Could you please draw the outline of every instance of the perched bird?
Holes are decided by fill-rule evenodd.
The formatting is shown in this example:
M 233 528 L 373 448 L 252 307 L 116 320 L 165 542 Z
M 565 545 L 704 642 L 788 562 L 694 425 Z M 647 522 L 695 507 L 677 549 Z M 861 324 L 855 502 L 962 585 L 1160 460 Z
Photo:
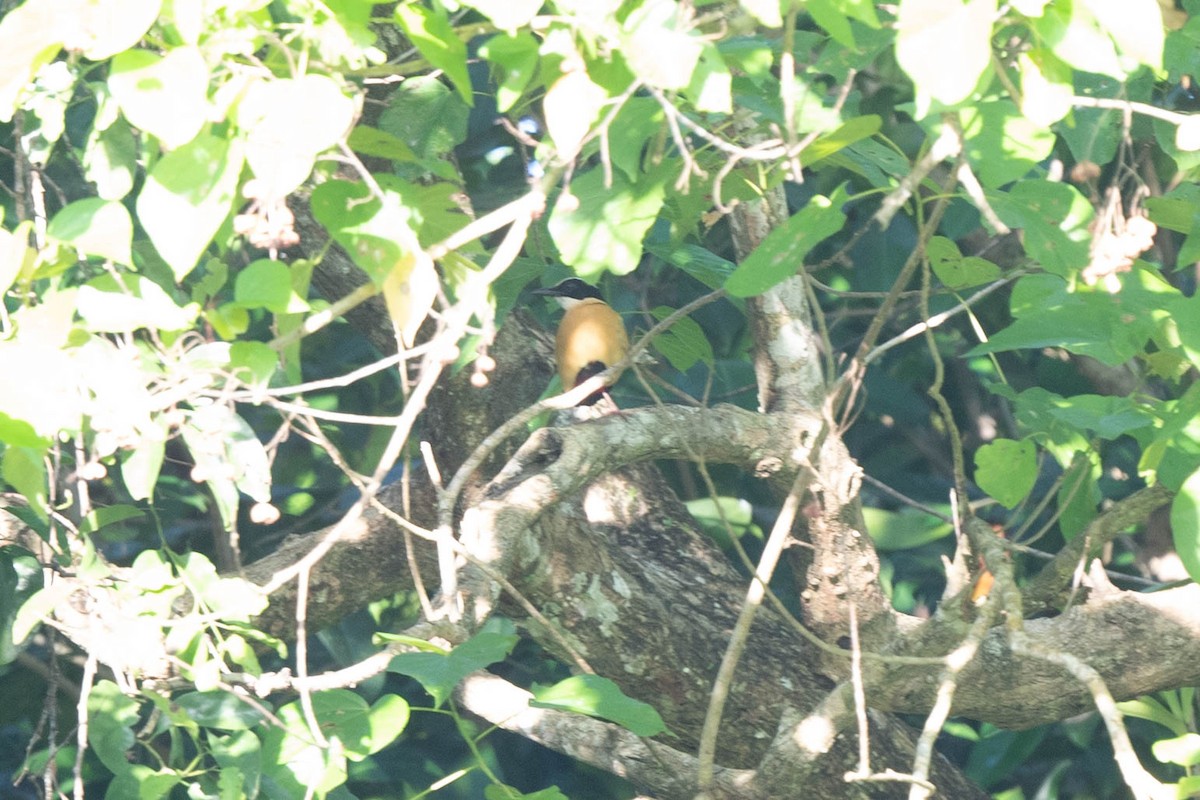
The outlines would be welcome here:
M 551 297 L 566 310 L 559 325 L 556 337 L 556 360 L 564 391 L 570 390 L 623 359 L 630 347 L 622 319 L 603 299 L 595 287 L 577 278 L 569 278 L 552 287 L 534 290 L 534 294 Z M 602 389 L 581 402 L 581 406 L 593 404 L 605 394 Z

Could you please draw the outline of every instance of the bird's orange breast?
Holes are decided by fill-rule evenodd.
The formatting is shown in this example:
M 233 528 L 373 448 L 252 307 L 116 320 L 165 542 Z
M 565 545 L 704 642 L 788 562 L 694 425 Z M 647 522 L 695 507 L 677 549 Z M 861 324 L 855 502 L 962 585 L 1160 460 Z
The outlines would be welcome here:
M 599 300 L 587 300 L 567 310 L 559 326 L 556 339 L 556 353 L 559 372 L 565 391 L 579 384 L 579 374 L 587 365 L 597 362 L 608 368 L 620 361 L 628 350 L 629 344 L 622 319 L 611 307 Z

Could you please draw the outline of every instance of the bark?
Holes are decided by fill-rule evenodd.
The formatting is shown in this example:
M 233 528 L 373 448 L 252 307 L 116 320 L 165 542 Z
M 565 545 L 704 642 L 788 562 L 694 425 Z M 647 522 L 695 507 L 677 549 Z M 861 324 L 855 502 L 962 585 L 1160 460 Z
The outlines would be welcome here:
M 717 797 L 907 797 L 907 783 L 848 782 L 846 773 L 858 767 L 858 735 L 848 683 L 847 610 L 853 604 L 870 653 L 943 656 L 963 641 L 975 610 L 963 598 L 947 598 L 929 621 L 893 615 L 877 583 L 878 562 L 858 510 L 856 466 L 803 382 L 819 375 L 811 360 L 783 358 L 766 346 L 760 352 L 766 413 L 734 408 L 649 407 L 545 429 L 505 444 L 477 475 L 460 519 L 461 542 L 476 561 L 461 570 L 476 623 L 498 611 L 515 620 L 537 642 L 569 661 L 571 649 L 630 695 L 655 705 L 672 734 L 641 741 L 605 722 L 527 709 L 518 690 L 477 675 L 460 690 L 465 706 L 484 718 L 620 775 L 659 798 L 691 797 L 696 788 L 694 754 L 721 653 L 746 595 L 747 578 L 702 534 L 652 464 L 655 459 L 682 458 L 734 464 L 784 486 L 801 466 L 795 454 L 820 440 L 815 466 L 821 478 L 795 533 L 811 556 L 800 564 L 805 619 L 827 645 L 821 649 L 770 605 L 759 611 L 732 689 L 718 743 Z M 1024 622 L 1033 644 L 1071 653 L 1097 669 L 1119 699 L 1200 680 L 1200 623 L 1193 612 L 1200 595 L 1195 585 L 1144 596 L 1097 585 L 1074 595 L 1074 605 L 1061 615 Z M 445 376 L 431 404 L 425 430 L 445 474 L 463 462 L 489 431 L 541 393 L 550 372 L 544 337 L 517 314 L 504 321 L 492 351 L 499 365 L 488 388 L 469 387 L 467 372 Z M 1092 707 L 1084 687 L 1050 664 L 1010 653 L 1002 626 L 988 632 L 977 657 L 960 678 L 954 709 L 959 714 L 1012 728 L 1073 716 Z M 308 623 L 310 633 L 380 597 L 413 587 L 403 530 L 390 516 L 371 510 L 314 566 L 309 585 Z M 907 772 L 912 766 L 914 732 L 888 712 L 927 713 L 942 667 L 867 658 L 863 671 L 870 723 L 870 769 Z M 797 277 L 754 305 L 755 330 L 803 342 L 804 294 Z M 84 648 L 124 640 L 118 627 L 88 618 L 75 597 L 61 609 L 59 625 Z M 262 584 L 322 541 L 323 531 L 288 540 L 270 557 L 245 568 L 247 577 Z M 295 581 L 277 591 L 259 624 L 284 639 L 295 632 Z M 414 475 L 408 492 L 411 521 L 430 528 L 436 521 L 437 496 L 424 476 Z M 937 760 L 932 775 L 942 797 L 984 796 L 948 764 Z M 1064 606 L 1063 564 L 1052 563 L 1037 591 L 1049 612 Z M 432 543 L 409 536 L 427 585 L 436 575 Z M 325 287 L 340 297 L 360 278 L 335 262 Z M 508 578 L 515 590 L 545 616 L 539 622 L 478 565 Z M 366 306 L 357 324 L 390 330 L 385 315 Z M 392 487 L 379 500 L 400 510 L 401 489 Z M 509 703 L 497 712 L 475 690 Z M 107 649 L 96 653 L 136 672 Z

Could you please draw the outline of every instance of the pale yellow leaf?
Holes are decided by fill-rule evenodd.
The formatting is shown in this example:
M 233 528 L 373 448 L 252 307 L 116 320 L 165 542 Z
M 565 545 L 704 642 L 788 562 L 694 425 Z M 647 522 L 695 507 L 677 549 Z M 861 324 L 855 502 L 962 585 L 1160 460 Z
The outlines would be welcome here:
M 404 347 L 412 347 L 418 330 L 425 319 L 437 295 L 438 279 L 432 260 L 420 252 L 417 256 L 407 255 L 384 279 L 381 289 L 390 317 Z
M 608 99 L 608 93 L 592 81 L 583 70 L 574 70 L 563 75 L 548 90 L 543 101 L 543 112 L 545 116 L 547 129 L 556 147 L 560 160 L 571 161 L 578 153 L 584 140 Z

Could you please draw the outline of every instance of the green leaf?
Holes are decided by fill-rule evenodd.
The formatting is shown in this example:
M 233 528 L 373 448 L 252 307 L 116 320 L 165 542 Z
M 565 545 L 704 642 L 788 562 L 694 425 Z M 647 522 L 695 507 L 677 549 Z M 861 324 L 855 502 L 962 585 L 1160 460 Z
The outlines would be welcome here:
M 308 303 L 296 294 L 292 287 L 291 273 L 287 264 L 277 260 L 264 258 L 252 262 L 239 272 L 235 281 L 235 301 L 248 308 L 265 308 L 275 313 L 301 313 L 308 310 Z
M 160 421 L 156 421 L 156 427 L 145 432 L 137 445 L 123 451 L 120 470 L 122 481 L 133 500 L 145 500 L 151 498 L 160 473 L 165 454 L 165 447 L 168 433 L 164 424 Z
M 153 331 L 180 331 L 191 327 L 199 314 L 199 306 L 193 303 L 182 309 L 164 289 L 143 275 L 126 273 L 118 274 L 106 273 L 88 281 L 78 292 L 78 312 L 88 330 L 95 333 L 128 333 L 143 328 Z
M 833 0 L 806 0 L 805 8 L 817 24 L 830 34 L 833 39 L 844 47 L 854 51 L 858 49 L 849 21 L 838 3 L 836 6 Z
M 957 290 L 990 282 L 999 278 L 1002 273 L 998 266 L 979 257 L 963 258 L 956 244 L 951 240 L 941 237 L 932 237 L 927 244 L 927 253 L 932 269 L 940 281 L 949 288 Z
M 1169 729 L 1178 736 L 1184 734 L 1187 730 L 1187 722 L 1169 711 L 1162 703 L 1151 697 L 1145 696 L 1133 700 L 1117 703 L 1118 709 L 1126 716 L 1134 717 L 1155 722 Z
M 523 793 L 506 785 L 500 784 L 489 784 L 484 790 L 484 800 L 570 800 L 558 787 L 550 787 L 531 793 Z
M 996 16 L 996 0 L 974 0 L 964 3 L 959 0 L 901 0 L 898 15 L 898 30 L 895 48 L 897 61 L 913 80 L 919 94 L 951 106 L 967 99 L 975 89 L 992 56 L 990 41 L 993 21 Z
M 1070 540 L 1080 533 L 1096 517 L 1098 504 L 1102 497 L 1097 481 L 1099 466 L 1084 453 L 1080 453 L 1067 471 L 1057 494 L 1056 503 L 1059 513 L 1059 527 L 1065 539 Z
M 145 515 L 143 511 L 135 506 L 120 504 L 119 505 L 107 506 L 96 508 L 89 512 L 79 526 L 80 534 L 90 535 L 108 526 L 132 519 L 144 519 Z
M 729 114 L 732 110 L 732 75 L 718 47 L 706 41 L 703 45 L 699 61 L 691 77 L 686 93 L 698 111 Z
M 415 228 L 420 221 L 413 216 L 421 211 L 417 204 L 407 202 L 401 193 L 385 186 L 382 198 L 373 197 L 366 186 L 342 181 L 327 181 L 316 188 L 312 194 L 311 205 L 313 216 L 325 226 L 333 237 L 347 252 L 358 266 L 379 285 L 397 269 L 412 269 L 412 254 L 404 251 L 395 233 L 401 227 Z
M 1012 297 L 1013 323 L 970 350 L 967 356 L 1021 349 L 1038 349 L 1046 347 L 1059 347 L 1074 353 L 1091 356 L 1111 365 L 1121 364 L 1138 354 L 1153 331 L 1152 321 L 1132 315 L 1129 303 L 1102 290 L 1080 289 L 1072 293 L 1064 281 L 1051 274 L 1022 278 L 1015 287 Z
M 1013 508 L 1026 497 L 1033 488 L 1037 475 L 1036 446 L 1029 440 L 996 439 L 978 449 L 975 455 L 975 481 L 981 489 L 1007 508 Z
M 1147 198 L 1144 203 L 1148 218 L 1160 228 L 1186 234 L 1192 233 L 1200 219 L 1196 203 L 1183 197 L 1168 196 Z
M 918 509 L 906 507 L 898 511 L 891 511 L 870 507 L 864 507 L 863 512 L 869 534 L 880 551 L 895 551 L 916 548 L 945 537 L 953 533 L 953 525 Z
M 539 44 L 531 34 L 525 30 L 492 36 L 479 47 L 479 55 L 501 68 L 501 75 L 497 86 L 496 99 L 498 110 L 503 113 L 511 109 L 520 98 L 533 77 L 538 63 Z M 536 5 L 541 6 L 541 0 L 532 0 Z M 507 0 L 497 0 L 505 4 Z
M 44 522 L 49 516 L 47 474 L 44 462 L 46 452 L 44 448 L 9 446 L 4 450 L 0 464 L 0 473 L 8 484 L 25 498 L 29 506 Z
M 33 229 L 33 222 L 28 220 L 18 224 L 13 232 L 0 228 L 0 293 L 7 292 L 16 280 L 24 274 L 27 278 L 32 269 L 37 252 L 29 246 L 29 235 Z
M 38 435 L 33 426 L 24 420 L 14 418 L 0 411 L 0 441 L 13 446 L 31 448 L 48 448 L 50 441 Z
M 219 780 L 222 787 L 221 800 L 243 798 L 255 798 L 258 794 L 260 777 L 262 770 L 262 756 L 260 739 L 252 731 L 235 731 L 226 735 L 218 734 L 210 730 L 206 737 L 209 748 L 221 772 Z
M 656 219 L 665 197 L 666 171 L 643 174 L 638 182 L 632 183 L 620 172 L 613 173 L 612 187 L 605 187 L 603 170 L 595 168 L 577 177 L 570 185 L 570 191 L 579 202 L 576 208 L 568 208 L 561 198 L 551 213 L 548 228 L 564 262 L 572 267 L 581 278 L 593 280 L 605 271 L 620 275 L 632 272 L 640 261 L 643 238 Z
M 196 407 L 180 431 L 195 462 L 194 475 L 207 483 L 214 496 L 223 521 L 230 526 L 235 519 L 239 501 L 239 490 L 259 502 L 270 502 L 270 461 L 263 446 L 250 426 L 228 406 L 219 404 Z
M 256 708 L 244 702 L 232 693 L 221 690 L 200 692 L 189 692 L 174 698 L 174 703 L 184 710 L 195 723 L 202 727 L 231 731 L 247 730 L 256 725 L 264 719 L 263 714 Z
M 117 54 L 113 60 L 108 80 L 109 89 L 131 124 L 157 137 L 168 148 L 177 148 L 193 140 L 200 131 L 208 115 L 207 91 L 209 78 L 208 67 L 199 49 L 191 46 L 173 48 L 163 57 L 146 50 L 128 50 Z
M 578 713 L 611 721 L 639 736 L 648 737 L 666 732 L 667 728 L 657 711 L 649 704 L 627 697 L 612 680 L 595 675 L 583 674 L 570 677 L 552 686 L 546 687 L 534 687 L 534 699 L 530 701 L 530 706 Z
M 753 521 L 752 505 L 743 498 L 722 496 L 696 498 L 685 503 L 689 512 L 703 530 L 716 544 L 724 549 L 732 546 L 730 539 L 730 533 L 739 539 L 748 534 L 760 540 L 764 537 L 761 530 Z
M 1021 113 L 1036 126 L 1047 127 L 1063 118 L 1071 111 L 1074 92 L 1071 69 L 1046 50 L 1035 49 L 1017 56 L 1021 80 Z
M 383 694 L 371 707 L 368 713 L 369 734 L 364 743 L 368 754 L 377 753 L 392 743 L 406 728 L 411 714 L 409 704 L 404 698 L 394 694 Z
M 348 138 L 348 145 L 353 151 L 362 155 L 402 162 L 414 160 L 416 156 L 407 143 L 398 137 L 385 131 L 365 125 L 357 125 L 352 130 Z
M 229 370 L 238 380 L 251 387 L 266 388 L 278 367 L 279 353 L 265 343 L 243 340 L 233 342 L 230 348 Z
M 440 165 L 435 163 L 444 158 L 466 138 L 470 110 L 461 98 L 433 77 L 419 77 L 405 81 L 389 98 L 387 107 L 380 116 L 379 123 L 380 129 L 397 137 L 408 145 L 427 170 L 436 171 Z
M 132 265 L 131 248 L 133 225 L 128 212 L 122 204 L 97 198 L 88 198 L 73 202 L 61 209 L 50 221 L 47 228 L 48 236 L 71 245 L 82 254 L 106 259 L 121 265 Z
M 133 800 L 159 800 L 167 797 L 173 788 L 181 783 L 183 777 L 174 770 L 164 767 L 157 771 L 141 764 L 130 764 L 126 771 L 118 774 L 108 786 L 105 794 L 106 798 L 119 798 Z
M 1106 164 L 1114 158 L 1123 138 L 1123 113 L 1116 109 L 1088 108 L 1075 108 L 1068 119 L 1056 127 L 1076 161 L 1090 161 L 1097 164 Z M 1122 99 L 1128 96 L 1136 80 L 1126 83 L 1113 78 L 1095 74 L 1077 72 L 1074 76 L 1074 93 L 1086 97 L 1101 99 Z
M 1156 759 L 1163 763 L 1175 764 L 1184 767 L 1193 767 L 1200 764 L 1200 734 L 1188 732 L 1174 738 L 1157 740 L 1152 744 L 1151 749 Z
M 728 278 L 724 286 L 730 294 L 736 297 L 748 297 L 762 294 L 784 280 L 795 275 L 803 269 L 805 256 L 818 244 L 841 229 L 846 220 L 842 207 L 847 197 L 842 186 L 829 197 L 814 195 L 803 208 L 770 233 Z
M 119 119 L 103 130 L 94 126 L 85 145 L 83 158 L 84 174 L 87 179 L 95 184 L 98 197 L 109 200 L 121 200 L 132 190 L 137 169 L 136 156 L 136 145 L 132 131 L 125 120 Z
M 415 678 L 434 699 L 435 706 L 440 707 L 450 695 L 456 685 L 469 674 L 505 658 L 511 651 L 518 639 L 511 621 L 493 617 L 478 634 L 446 654 L 424 652 L 399 654 L 388 665 L 388 671 L 397 672 Z
M 698 245 L 686 244 L 673 248 L 657 243 L 650 243 L 645 247 L 648 251 L 681 270 L 710 288 L 717 289 L 724 285 L 729 276 L 736 268 L 735 264 Z
M 1011 227 L 1023 230 L 1025 248 L 1029 255 L 1048 271 L 1063 277 L 1074 275 L 1089 263 L 1088 243 L 1084 238 L 1088 219 L 1082 219 L 1074 211 L 1070 222 L 1065 225 L 1060 204 L 1065 198 L 1072 199 L 1079 194 L 1074 188 L 1064 184 L 1052 184 L 1046 181 L 1022 181 L 1014 186 L 1009 193 L 987 191 L 985 195 L 1001 220 Z
M 46 587 L 36 590 L 20 605 L 12 621 L 11 632 L 13 644 L 19 645 L 58 608 L 60 604 L 67 601 L 76 589 L 70 582 L 55 582 Z
M 996 188 L 1025 177 L 1050 154 L 1056 139 L 1053 132 L 1022 115 L 1015 105 L 1009 99 L 975 104 L 961 112 L 966 154 L 981 183 L 987 188 Z
M 371 753 L 371 737 L 370 710 L 365 700 L 355 693 L 346 689 L 333 689 L 315 693 L 311 695 L 313 711 L 326 738 L 339 740 L 344 748 L 347 756 L 354 760 L 360 760 Z M 293 730 L 306 731 L 306 726 L 299 700 L 280 709 L 279 717 L 294 726 L 298 723 L 304 726 Z
M 665 115 L 660 105 L 651 97 L 632 97 L 623 105 L 607 132 L 610 154 L 614 165 L 623 172 L 630 182 L 637 182 L 642 175 L 643 161 L 649 143 L 657 134 L 665 120 Z
M 714 362 L 714 355 L 712 347 L 699 324 L 689 317 L 682 317 L 653 340 L 652 344 L 655 350 L 665 357 L 674 369 L 685 373 L 701 360 L 711 367 Z M 659 306 L 651 311 L 655 319 L 661 321 L 675 311 L 668 307 Z
M 463 5 L 473 8 L 492 20 L 496 27 L 512 36 L 517 34 L 518 29 L 528 24 L 540 10 L 543 4 L 543 0 L 464 0 Z M 501 106 L 500 111 L 506 110 Z
M 467 69 L 467 53 L 466 46 L 453 29 L 441 4 L 432 9 L 416 4 L 402 3 L 395 8 L 396 19 L 407 36 L 432 66 L 443 71 L 455 86 L 462 100 L 469 106 L 473 105 L 472 89 Z
M 126 751 L 132 747 L 135 739 L 132 726 L 137 723 L 139 716 L 139 703 L 132 698 L 125 696 L 114 682 L 100 679 L 91 689 L 88 695 L 88 738 L 89 748 L 112 773 L 120 775 L 128 772 L 132 766 L 126 756 Z
M 810 168 L 819 162 L 855 143 L 873 136 L 881 130 L 882 120 L 878 115 L 869 114 L 852 118 L 830 133 L 823 134 L 801 152 L 801 162 Z
M 186 145 L 167 154 L 153 167 L 137 199 L 138 217 L 158 252 L 171 268 L 177 282 L 190 273 L 233 207 L 243 158 L 240 146 L 224 138 L 203 133 Z
M 582 144 L 611 98 L 607 91 L 589 78 L 584 70 L 574 70 L 563 75 L 550 85 L 543 99 L 542 107 L 548 134 L 556 149 L 559 160 L 568 161 L 578 154 Z
M 1193 581 L 1200 582 L 1200 470 L 1196 470 L 1184 481 L 1172 503 L 1170 511 L 1170 521 L 1175 548 L 1185 569 Z

